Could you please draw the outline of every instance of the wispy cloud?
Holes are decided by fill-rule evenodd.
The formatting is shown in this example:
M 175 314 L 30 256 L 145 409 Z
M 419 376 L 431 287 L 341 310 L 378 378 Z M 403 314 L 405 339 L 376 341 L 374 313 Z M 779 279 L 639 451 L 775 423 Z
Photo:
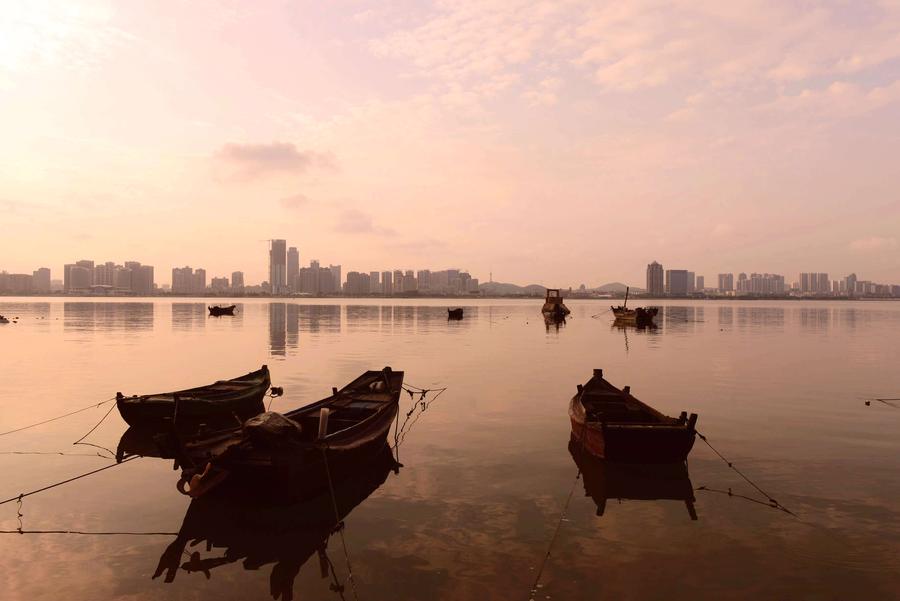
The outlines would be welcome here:
M 287 197 L 281 198 L 279 202 L 283 208 L 291 210 L 298 210 L 310 203 L 310 199 L 303 194 L 298 193 Z
M 890 237 L 884 237 L 872 236 L 853 241 L 848 245 L 852 251 L 860 253 L 879 253 L 888 251 L 892 251 L 898 248 L 898 242 L 896 238 Z
M 308 150 L 299 150 L 293 143 L 273 142 L 266 144 L 247 144 L 229 143 L 222 146 L 214 155 L 214 159 L 220 164 L 231 170 L 232 175 L 242 179 L 251 179 L 274 173 L 302 174 L 314 167 L 334 167 L 334 160 L 330 155 Z
M 356 209 L 345 209 L 339 216 L 338 221 L 334 229 L 339 232 L 353 234 L 371 234 L 387 236 L 397 234 L 394 229 L 375 225 L 372 215 Z

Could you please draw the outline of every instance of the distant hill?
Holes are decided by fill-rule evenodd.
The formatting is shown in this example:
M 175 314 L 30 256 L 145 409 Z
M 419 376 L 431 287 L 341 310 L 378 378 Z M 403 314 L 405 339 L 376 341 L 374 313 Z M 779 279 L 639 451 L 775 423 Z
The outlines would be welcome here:
M 533 285 L 521 286 L 509 283 L 493 282 L 487 282 L 479 285 L 479 289 L 483 294 L 491 296 L 519 295 L 534 296 L 545 296 L 545 287 L 538 285 Z
M 596 287 L 594 290 L 601 293 L 619 293 L 624 294 L 628 285 L 618 282 L 612 282 L 614 283 L 609 283 Z M 632 286 L 629 292 L 636 294 L 641 294 L 645 292 L 645 290 L 637 287 Z

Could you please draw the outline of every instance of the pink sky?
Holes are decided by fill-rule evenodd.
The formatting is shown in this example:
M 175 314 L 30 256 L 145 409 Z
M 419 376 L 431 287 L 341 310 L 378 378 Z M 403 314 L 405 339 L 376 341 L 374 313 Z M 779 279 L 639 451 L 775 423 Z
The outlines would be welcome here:
M 168 282 L 172 266 L 206 267 L 209 277 L 243 269 L 251 283 L 266 277 L 266 238 L 284 238 L 300 249 L 302 264 L 314 258 L 356 270 L 463 267 L 479 278 L 562 286 L 620 281 L 641 285 L 648 261 L 702 273 L 709 284 L 719 271 L 771 271 L 796 279 L 797 271 L 828 271 L 834 279 L 855 270 L 864 279 L 900 283 L 900 5 L 897 1 L 830 3 L 760 2 L 493 2 L 134 2 L 11 0 L 0 13 L 0 268 L 14 273 L 48 265 L 59 278 L 63 264 L 82 258 L 153 263 L 159 282 Z

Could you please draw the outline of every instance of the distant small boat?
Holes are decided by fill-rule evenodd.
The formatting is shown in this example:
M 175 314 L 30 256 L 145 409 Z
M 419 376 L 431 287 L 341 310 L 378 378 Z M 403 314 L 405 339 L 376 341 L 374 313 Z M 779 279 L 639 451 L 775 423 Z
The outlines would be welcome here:
M 209 314 L 213 316 L 234 315 L 234 311 L 237 305 L 231 305 L 229 306 L 208 306 Z
M 0 324 L 3 324 L 10 323 L 9 319 L 5 317 L 2 315 L 0 315 Z
M 121 416 L 129 425 L 146 428 L 157 428 L 178 423 L 196 424 L 201 421 L 237 417 L 240 422 L 264 411 L 263 398 L 270 386 L 270 375 L 267 366 L 263 365 L 261 369 L 230 380 L 219 381 L 209 385 L 179 391 L 144 395 L 125 396 L 120 392 L 116 394 L 117 406 Z
M 546 316 L 550 316 L 557 319 L 561 319 L 570 314 L 570 310 L 565 305 L 559 289 L 547 289 L 546 292 L 545 302 L 542 308 L 542 313 Z
M 626 294 L 624 304 L 617 307 L 610 306 L 617 323 L 628 325 L 634 325 L 640 327 L 646 327 L 655 325 L 653 321 L 658 312 L 658 308 L 654 307 L 639 307 L 635 309 L 628 309 L 627 306 L 629 288 L 626 288 Z
M 620 390 L 605 380 L 601 369 L 595 369 L 593 376 L 585 385 L 578 385 L 577 392 L 570 402 L 569 411 L 573 436 L 590 454 L 613 461 L 636 463 L 673 463 L 686 460 L 695 440 L 697 415 L 684 412 L 677 418 L 668 417 L 632 396 L 629 385 Z
M 459 320 L 463 319 L 464 313 L 463 308 L 457 308 L 453 309 L 448 309 L 448 320 Z
M 179 464 L 184 468 L 177 487 L 180 491 L 193 497 L 201 496 L 234 473 L 250 483 L 251 489 L 263 491 L 268 487 L 301 486 L 308 490 L 327 485 L 324 463 L 327 452 L 328 470 L 342 468 L 359 462 L 384 445 L 388 433 L 397 414 L 404 374 L 386 367 L 379 371 L 367 371 L 342 389 L 333 388 L 332 395 L 320 401 L 282 414 L 267 411 L 238 426 L 185 441 L 180 450 Z

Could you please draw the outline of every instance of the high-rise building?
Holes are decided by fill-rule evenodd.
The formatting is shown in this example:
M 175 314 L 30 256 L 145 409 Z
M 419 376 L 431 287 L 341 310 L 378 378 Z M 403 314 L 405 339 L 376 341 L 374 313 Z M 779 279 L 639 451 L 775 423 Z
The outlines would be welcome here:
M 274 239 L 270 241 L 269 274 L 269 282 L 271 294 L 281 294 L 286 291 L 287 283 L 286 246 L 286 241 L 282 239 Z
M 32 287 L 34 292 L 43 293 L 49 293 L 51 290 L 51 273 L 49 268 L 43 268 L 43 267 L 33 271 L 32 277 Z
M 381 275 L 382 283 L 382 293 L 389 296 L 393 294 L 393 276 L 392 272 L 388 271 L 383 271 Z
M 341 265 L 329 265 L 329 270 L 332 276 L 332 284 L 330 290 L 332 292 L 340 292 L 341 288 L 342 278 L 342 269 Z
M 131 290 L 134 294 L 147 295 L 153 293 L 155 285 L 154 278 L 154 266 L 142 265 L 138 263 L 136 266 L 131 268 Z
M 244 282 L 244 275 L 242 271 L 236 271 L 231 273 L 231 288 L 235 291 L 242 291 L 245 285 Z
M 829 277 L 827 273 L 818 273 L 817 276 L 817 281 L 816 292 L 820 294 L 827 294 L 831 292 L 831 288 L 830 281 Z
M 665 290 L 667 295 L 674 296 L 686 296 L 688 293 L 688 285 L 689 281 L 688 276 L 689 272 L 686 270 L 665 270 Z
M 335 285 L 335 275 L 330 268 L 316 268 L 316 272 L 318 275 L 318 294 L 322 295 L 333 294 L 340 291 L 339 287 Z M 336 267 L 340 270 L 340 265 Z
M 857 277 L 855 273 L 852 273 L 844 278 L 844 288 L 845 293 L 849 296 L 855 296 L 856 294 Z
M 77 264 L 66 264 L 64 267 L 64 291 L 69 292 L 81 292 L 89 290 L 92 283 L 93 267 L 93 262 L 90 262 L 90 267 L 80 263 L 88 263 L 80 260 Z
M 734 291 L 734 277 L 732 273 L 727 273 L 723 274 L 718 274 L 718 288 L 719 292 L 730 292 Z
M 700 292 L 704 291 L 705 287 L 705 280 L 704 276 L 700 275 L 702 276 L 696 276 L 696 286 L 695 291 L 699 291 Z
M 213 277 L 210 282 L 210 286 L 213 291 L 219 292 L 223 292 L 229 288 L 229 281 L 227 277 Z
M 404 292 L 403 283 L 403 270 L 393 270 L 393 281 L 394 285 L 393 290 L 395 294 Z
M 688 271 L 688 294 L 693 294 L 696 290 L 696 279 L 695 272 Z
M 299 253 L 296 247 L 289 247 L 287 254 L 286 286 L 296 293 L 297 290 L 297 283 L 296 281 L 299 276 Z
M 369 273 L 370 283 L 370 287 L 369 292 L 373 294 L 381 294 L 380 273 L 377 271 L 372 271 Z
M 194 271 L 194 278 L 192 292 L 195 293 L 202 293 L 206 290 L 206 286 L 207 282 L 206 273 L 205 269 L 199 268 Z
M 650 296 L 659 297 L 663 296 L 665 292 L 664 277 L 664 273 L 663 266 L 654 260 L 652 263 L 648 264 L 646 272 L 646 286 L 647 292 Z
M 417 283 L 417 287 L 419 291 L 429 291 L 431 288 L 431 274 L 430 270 L 419 270 L 416 274 Z

